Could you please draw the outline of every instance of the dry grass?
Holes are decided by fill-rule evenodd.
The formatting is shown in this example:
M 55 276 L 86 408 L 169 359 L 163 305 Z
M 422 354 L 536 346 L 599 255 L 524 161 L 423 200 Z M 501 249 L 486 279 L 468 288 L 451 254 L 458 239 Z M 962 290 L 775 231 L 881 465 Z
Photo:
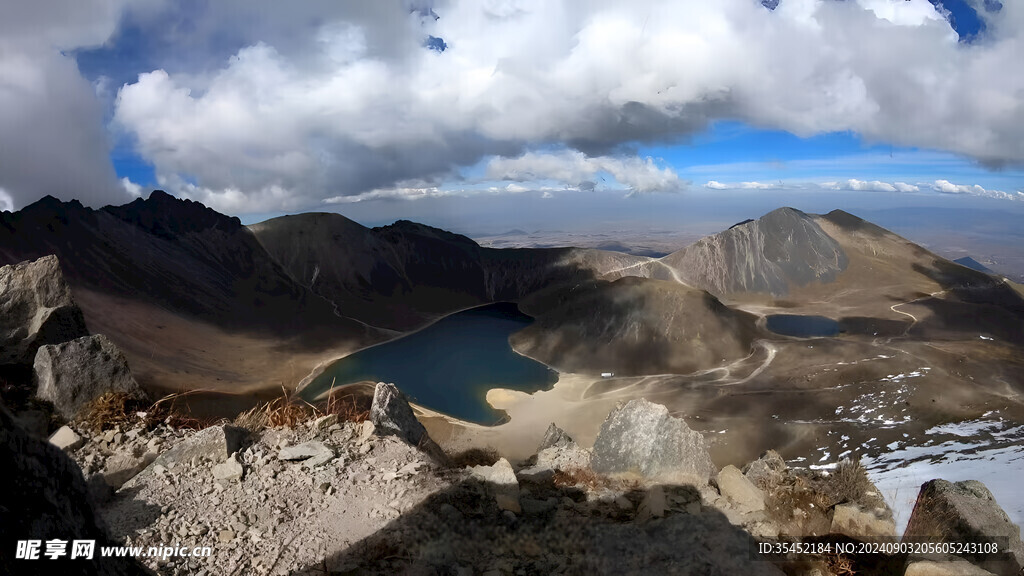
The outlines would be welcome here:
M 108 392 L 95 399 L 85 406 L 77 419 L 83 426 L 95 432 L 99 432 L 117 427 L 141 424 L 148 429 L 162 423 L 180 429 L 201 429 L 217 424 L 222 419 L 212 418 L 196 418 L 184 411 L 177 405 L 177 401 L 190 393 L 185 393 L 166 395 L 150 405 L 138 400 L 122 392 Z
M 282 395 L 268 402 L 256 406 L 238 415 L 234 420 L 235 425 L 253 431 L 268 428 L 294 427 L 298 425 L 324 416 L 335 415 L 339 422 L 362 422 L 369 418 L 371 400 L 365 396 L 350 395 L 342 396 L 331 393 L 327 400 L 316 404 L 312 404 L 296 397 L 282 386 Z
M 496 463 L 500 458 L 498 452 L 492 448 L 471 448 L 450 456 L 451 463 L 453 467 L 460 468 L 471 466 L 490 466 Z
M 591 490 L 596 489 L 602 485 L 602 481 L 600 477 L 589 468 L 578 468 L 566 471 L 556 471 L 552 479 L 555 486 L 561 488 L 570 488 L 582 485 Z
M 124 392 L 107 392 L 88 403 L 82 410 L 78 419 L 81 424 L 96 433 L 138 420 L 135 413 L 144 408 L 139 403 Z
M 830 506 L 841 503 L 848 502 L 858 503 L 862 501 L 866 493 L 870 490 L 872 485 L 868 477 L 867 472 L 860 462 L 859 458 L 843 460 L 823 484 L 822 489 L 825 495 L 830 501 Z

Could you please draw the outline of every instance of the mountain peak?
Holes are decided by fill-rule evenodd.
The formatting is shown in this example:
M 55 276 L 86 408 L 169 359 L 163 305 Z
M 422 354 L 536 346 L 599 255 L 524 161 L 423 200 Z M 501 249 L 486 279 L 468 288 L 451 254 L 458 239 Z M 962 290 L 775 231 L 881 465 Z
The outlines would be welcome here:
M 131 203 L 120 206 L 108 206 L 102 209 L 123 220 L 137 225 L 159 236 L 171 239 L 181 233 L 215 229 L 231 232 L 243 228 L 238 218 L 222 214 L 198 202 L 186 199 L 179 199 L 161 190 L 154 190 L 147 199 L 138 198 Z

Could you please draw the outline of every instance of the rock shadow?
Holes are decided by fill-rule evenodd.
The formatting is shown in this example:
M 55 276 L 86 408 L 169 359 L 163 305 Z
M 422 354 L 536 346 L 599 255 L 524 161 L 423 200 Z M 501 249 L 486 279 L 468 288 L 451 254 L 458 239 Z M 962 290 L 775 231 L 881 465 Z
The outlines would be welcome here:
M 657 489 L 664 495 L 665 517 L 651 518 L 652 503 L 650 491 L 636 487 L 622 494 L 598 491 L 599 498 L 588 502 L 586 492 L 578 488 L 558 486 L 550 478 L 536 482 L 523 482 L 521 496 L 522 514 L 500 511 L 486 485 L 468 479 L 435 494 L 389 523 L 385 528 L 314 565 L 307 566 L 291 574 L 481 574 L 493 571 L 498 574 L 779 574 L 771 563 L 757 556 L 757 544 L 751 535 L 730 523 L 721 512 L 701 505 L 700 493 L 693 486 L 664 486 Z

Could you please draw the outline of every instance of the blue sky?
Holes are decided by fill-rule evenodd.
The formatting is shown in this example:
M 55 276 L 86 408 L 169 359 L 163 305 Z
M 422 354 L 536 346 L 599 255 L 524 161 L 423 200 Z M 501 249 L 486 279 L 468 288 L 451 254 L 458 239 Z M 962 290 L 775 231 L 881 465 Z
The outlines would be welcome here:
M 440 220 L 462 203 L 480 220 L 490 207 L 513 225 L 517 214 L 552 211 L 564 217 L 602 206 L 600 221 L 704 203 L 766 206 L 792 198 L 815 198 L 846 205 L 946 203 L 1024 203 L 1024 82 L 1017 52 L 1024 26 L 1024 7 L 992 0 L 724 0 L 717 2 L 645 0 L 627 5 L 499 0 L 484 2 L 405 0 L 363 4 L 314 2 L 288 7 L 270 2 L 113 0 L 100 11 L 64 0 L 49 6 L 19 5 L 8 14 L 0 43 L 0 148 L 8 161 L 0 165 L 0 208 L 16 209 L 47 193 L 92 204 L 121 203 L 157 187 L 251 221 L 283 213 L 329 209 L 380 221 L 420 214 Z

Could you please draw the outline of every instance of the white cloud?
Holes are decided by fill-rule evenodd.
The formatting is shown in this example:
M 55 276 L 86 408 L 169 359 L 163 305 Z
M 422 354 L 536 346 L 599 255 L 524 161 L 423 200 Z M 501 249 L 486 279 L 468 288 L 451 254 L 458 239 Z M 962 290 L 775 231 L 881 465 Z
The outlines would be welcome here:
M 893 185 L 897 191 L 905 193 L 911 193 L 920 191 L 920 187 L 917 185 L 910 184 L 902 182 L 895 182 Z
M 13 211 L 15 208 L 13 198 L 2 188 L 0 188 L 0 212 L 5 211 Z
M 717 190 L 736 189 L 759 190 L 777 189 L 784 186 L 781 182 L 775 183 L 768 183 L 756 181 L 749 181 L 734 183 L 724 183 L 712 180 L 704 185 L 705 188 Z
M 602 178 L 601 174 L 607 174 L 633 193 L 673 192 L 681 189 L 687 185 L 672 168 L 658 166 L 652 158 L 601 156 L 591 157 L 573 149 L 550 153 L 528 152 L 516 158 L 494 157 L 486 166 L 486 177 L 490 179 L 518 182 L 553 180 L 563 183 L 567 186 L 593 190 L 595 180 Z
M 65 199 L 77 198 L 89 205 L 98 206 L 128 198 L 117 182 L 108 154 L 109 146 L 103 122 L 103 111 L 93 86 L 81 76 L 75 61 L 64 53 L 75 49 L 102 44 L 114 32 L 123 2 L 107 0 L 80 2 L 76 0 L 55 0 L 47 2 L 6 2 L 0 20 L 0 183 L 14 207 L 20 208 L 46 194 Z
M 143 192 L 142 186 L 132 181 L 126 177 L 122 177 L 120 181 L 122 186 L 127 193 L 131 196 L 137 198 L 142 196 Z
M 646 0 L 624 5 L 589 3 L 570 5 L 548 2 L 482 3 L 457 0 L 437 7 L 441 19 L 410 17 L 397 5 L 334 8 L 319 20 L 301 17 L 308 10 L 266 5 L 267 13 L 283 21 L 245 22 L 260 35 L 219 68 L 172 74 L 157 71 L 122 89 L 117 104 L 118 124 L 138 139 L 140 152 L 163 174 L 188 174 L 212 192 L 206 199 L 220 207 L 216 190 L 253 190 L 256 198 L 273 199 L 259 191 L 275 185 L 308 203 L 326 197 L 357 195 L 413 178 L 443 179 L 484 157 L 567 143 L 590 159 L 615 158 L 609 151 L 630 140 L 655 141 L 702 129 L 711 118 L 736 118 L 802 135 L 851 129 L 870 139 L 953 151 L 988 162 L 1024 162 L 1024 108 L 1017 96 L 1024 88 L 1024 75 L 1006 73 L 1017 66 L 1024 8 L 1006 2 L 988 42 L 967 49 L 957 44 L 948 24 L 927 0 L 834 2 L 788 0 L 772 13 L 752 0 L 690 1 Z M 622 167 L 620 183 L 638 191 L 670 188 L 674 176 L 656 170 Z M 206 27 L 237 29 L 237 10 L 213 7 Z M 424 49 L 418 44 L 427 33 L 443 38 L 450 48 L 442 54 Z M 271 209 L 254 201 L 251 209 Z
M 963 194 L 993 198 L 1013 200 L 1018 199 L 1018 196 L 1004 192 L 1005 191 L 987 189 L 977 184 L 971 185 L 958 185 L 943 179 L 935 181 L 932 185 L 933 190 L 946 194 Z
M 672 140 L 703 129 L 711 119 L 728 118 L 802 135 L 851 130 L 870 140 L 954 152 L 991 164 L 1024 163 L 1024 75 L 1017 74 L 1024 29 L 1024 2 L 1009 2 L 989 20 L 989 36 L 969 47 L 958 43 L 946 19 L 927 1 L 859 0 L 855 1 L 785 0 L 772 12 L 753 0 L 638 0 L 629 4 L 454 0 L 436 5 L 440 20 L 410 13 L 405 2 L 291 4 L 258 0 L 194 3 L 144 0 L 130 9 L 141 32 L 177 41 L 163 54 L 148 55 L 164 65 L 119 90 L 115 124 L 138 143 L 138 150 L 175 192 L 226 211 L 253 212 L 304 208 L 332 198 L 399 188 L 407 180 L 441 183 L 481 159 L 567 146 L 588 158 L 620 163 L 619 183 L 636 191 L 670 189 L 676 176 L 663 167 L 635 167 L 630 156 L 619 156 L 623 144 Z M 126 197 L 110 166 L 96 89 L 82 79 L 72 60 L 59 52 L 106 42 L 125 13 L 123 1 L 10 3 L 0 24 L 0 142 L 10 167 L 0 178 L 17 205 L 45 193 L 61 193 L 95 203 Z M 441 54 L 421 47 L 427 34 L 443 38 L 450 48 Z M 240 39 L 229 55 L 219 52 L 224 38 Z M 164 34 L 168 21 L 189 23 Z

